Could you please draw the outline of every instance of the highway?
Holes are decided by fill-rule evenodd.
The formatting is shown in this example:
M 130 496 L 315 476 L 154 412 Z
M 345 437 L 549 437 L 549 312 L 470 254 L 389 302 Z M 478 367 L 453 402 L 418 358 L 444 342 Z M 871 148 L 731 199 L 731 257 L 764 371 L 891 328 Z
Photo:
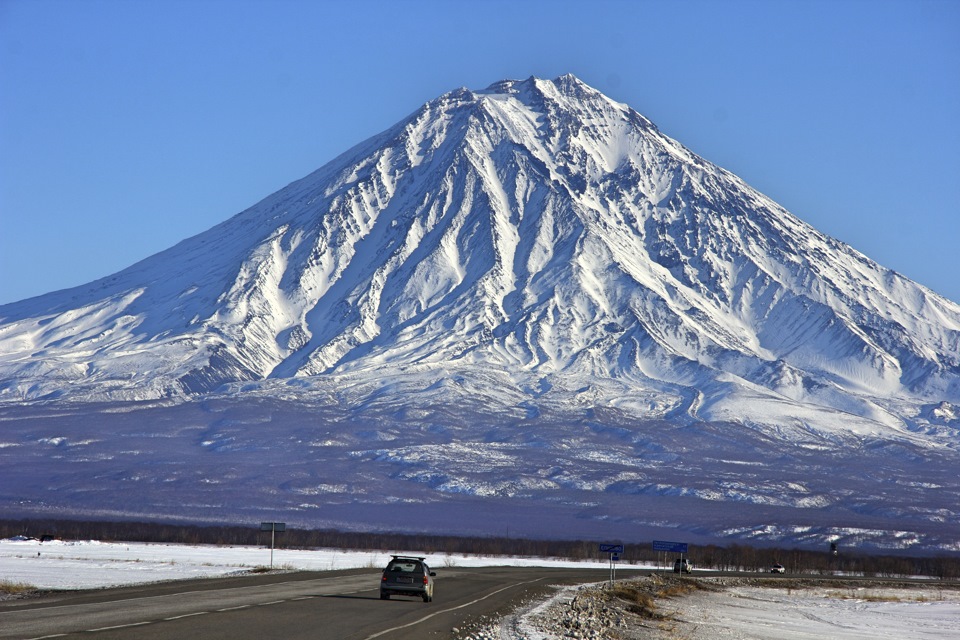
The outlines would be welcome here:
M 53 592 L 26 599 L 0 601 L 0 640 L 31 640 L 43 638 L 96 638 L 100 640 L 182 640 L 186 638 L 223 639 L 318 640 L 404 640 L 452 637 L 452 630 L 482 616 L 493 616 L 511 611 L 517 604 L 541 599 L 553 593 L 553 585 L 603 582 L 610 578 L 606 569 L 559 569 L 504 567 L 472 568 L 431 568 L 437 572 L 434 602 L 424 604 L 420 598 L 394 597 L 388 601 L 379 600 L 379 569 L 367 569 L 325 572 L 298 572 L 172 582 L 102 590 Z M 812 580 L 826 584 L 833 582 L 905 583 L 930 584 L 929 580 L 916 580 L 797 575 L 773 575 L 754 572 L 695 572 L 692 577 L 727 577 Z M 617 580 L 650 574 L 652 570 L 635 570 L 621 565 L 617 572 Z
M 0 639 L 83 638 L 138 640 L 181 640 L 185 638 L 294 640 L 298 639 L 367 640 L 382 638 L 396 640 L 450 637 L 453 628 L 479 616 L 509 611 L 516 603 L 552 593 L 551 585 L 602 581 L 610 577 L 605 570 L 522 568 L 439 568 L 437 572 L 434 602 L 427 604 L 418 598 L 379 599 L 380 570 L 370 569 L 318 573 L 308 572 L 200 580 L 91 591 L 56 592 L 32 599 L 0 602 Z M 618 570 L 618 578 L 637 573 Z

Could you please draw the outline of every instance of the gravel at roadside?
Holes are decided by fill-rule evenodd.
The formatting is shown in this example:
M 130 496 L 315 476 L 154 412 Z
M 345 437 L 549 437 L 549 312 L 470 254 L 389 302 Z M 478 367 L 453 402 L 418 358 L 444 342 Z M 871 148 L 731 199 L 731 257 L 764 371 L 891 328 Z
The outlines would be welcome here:
M 617 584 L 612 587 L 606 582 L 587 585 L 557 587 L 557 592 L 550 598 L 544 601 L 523 604 L 511 613 L 496 620 L 479 621 L 469 627 L 454 629 L 454 639 L 463 640 L 665 640 L 671 627 L 669 617 L 659 612 L 653 601 L 674 581 L 655 576 Z

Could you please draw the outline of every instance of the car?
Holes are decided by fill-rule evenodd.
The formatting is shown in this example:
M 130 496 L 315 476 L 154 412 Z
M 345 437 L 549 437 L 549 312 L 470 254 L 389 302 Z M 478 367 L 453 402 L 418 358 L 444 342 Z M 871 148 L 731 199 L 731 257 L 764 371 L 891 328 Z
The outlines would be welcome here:
M 691 573 L 692 569 L 692 564 L 686 559 L 681 559 L 679 558 L 675 560 L 674 569 L 673 569 L 675 573 Z
M 421 597 L 425 603 L 432 602 L 434 593 L 434 578 L 437 574 L 431 571 L 425 562 L 425 557 L 393 555 L 383 571 L 380 586 L 380 599 L 387 600 L 393 595 L 402 596 Z
M 785 573 L 785 568 L 783 565 L 779 564 L 773 564 L 770 570 L 770 573 L 774 573 L 783 574 Z

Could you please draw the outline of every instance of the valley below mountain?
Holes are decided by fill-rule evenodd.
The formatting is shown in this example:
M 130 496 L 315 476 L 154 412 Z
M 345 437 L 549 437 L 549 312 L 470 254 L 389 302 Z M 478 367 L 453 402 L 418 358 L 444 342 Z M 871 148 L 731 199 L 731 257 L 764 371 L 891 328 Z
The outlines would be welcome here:
M 427 404 L 413 391 L 363 396 L 333 387 L 325 393 L 252 393 L 242 398 L 229 394 L 181 403 L 123 403 L 20 407 L 0 406 L 0 509 L 10 517 L 71 517 L 198 523 L 284 522 L 298 527 L 567 539 L 681 540 L 693 543 L 742 542 L 827 548 L 832 541 L 845 548 L 915 551 L 957 551 L 957 527 L 952 499 L 960 490 L 956 451 L 915 440 L 815 432 L 779 434 L 757 424 L 637 420 L 628 412 L 587 402 L 579 408 L 542 406 L 533 414 L 530 405 L 496 412 L 482 399 L 440 397 Z

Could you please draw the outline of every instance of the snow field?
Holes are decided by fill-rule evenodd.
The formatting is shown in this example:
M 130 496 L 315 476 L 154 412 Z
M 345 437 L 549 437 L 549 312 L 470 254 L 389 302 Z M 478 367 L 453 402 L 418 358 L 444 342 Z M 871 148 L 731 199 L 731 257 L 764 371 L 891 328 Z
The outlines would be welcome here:
M 269 547 L 193 545 L 83 541 L 49 541 L 0 539 L 0 582 L 28 584 L 40 589 L 85 589 L 194 578 L 226 576 L 270 565 L 271 553 Z M 273 549 L 273 568 L 278 569 L 321 571 L 362 568 L 378 571 L 389 561 L 391 553 L 379 551 L 357 551 L 333 549 Z M 425 562 L 434 569 L 449 567 L 520 566 L 607 568 L 607 562 L 576 562 L 554 559 L 428 554 Z M 395 553 L 423 554 L 398 549 Z
M 692 640 L 884 640 L 944 640 L 960 638 L 960 592 L 932 587 L 921 589 L 836 589 L 832 588 L 782 589 L 755 587 L 739 587 L 720 592 L 699 592 L 674 602 L 677 617 L 684 622 L 678 626 L 680 636 Z

